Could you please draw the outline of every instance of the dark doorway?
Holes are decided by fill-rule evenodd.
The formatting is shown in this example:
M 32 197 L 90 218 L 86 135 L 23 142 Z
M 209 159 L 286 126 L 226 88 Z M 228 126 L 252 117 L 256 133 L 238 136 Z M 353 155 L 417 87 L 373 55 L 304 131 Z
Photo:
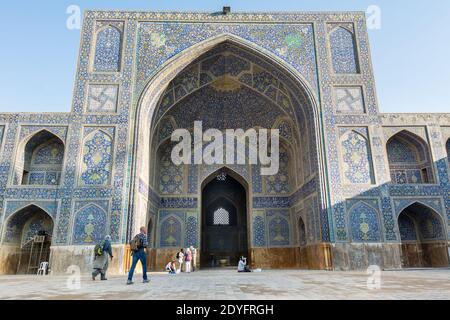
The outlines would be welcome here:
M 244 187 L 236 180 L 225 171 L 221 171 L 208 183 L 204 186 L 202 194 L 202 220 L 201 267 L 214 267 L 237 266 L 238 261 L 240 256 L 248 256 L 247 225 L 247 193 Z

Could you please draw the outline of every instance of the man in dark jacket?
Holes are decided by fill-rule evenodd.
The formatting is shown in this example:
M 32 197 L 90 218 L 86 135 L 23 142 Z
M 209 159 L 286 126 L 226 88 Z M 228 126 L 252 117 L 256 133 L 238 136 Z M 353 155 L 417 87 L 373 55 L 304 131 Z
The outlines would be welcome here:
M 140 261 L 142 265 L 143 273 L 143 283 L 150 283 L 147 276 L 146 255 L 146 248 L 148 247 L 147 232 L 146 227 L 140 227 L 140 233 L 134 237 L 139 239 L 139 243 L 136 250 L 132 252 L 133 256 L 133 259 L 131 268 L 129 272 L 128 278 L 127 285 L 132 285 L 133 283 L 132 278 L 138 261 Z
M 111 242 L 111 238 L 108 234 L 102 243 L 102 253 L 104 253 L 100 256 L 95 255 L 94 259 L 94 263 L 93 267 L 94 271 L 92 274 L 92 280 L 96 280 L 96 278 L 100 273 L 101 275 L 101 280 L 105 281 L 106 280 L 107 280 L 106 276 L 106 272 L 108 268 L 109 264 L 109 257 L 113 259 L 112 249 Z

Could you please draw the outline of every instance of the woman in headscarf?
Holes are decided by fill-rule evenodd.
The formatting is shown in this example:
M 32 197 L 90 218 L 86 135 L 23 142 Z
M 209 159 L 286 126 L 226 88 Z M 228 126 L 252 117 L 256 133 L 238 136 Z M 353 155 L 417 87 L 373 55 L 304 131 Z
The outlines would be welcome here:
M 111 242 L 111 238 L 108 234 L 104 240 L 99 246 L 102 250 L 95 250 L 94 257 L 94 262 L 93 267 L 94 271 L 92 274 L 92 279 L 95 280 L 99 273 L 101 275 L 101 280 L 107 280 L 106 275 L 107 270 L 109 265 L 109 256 L 112 261 L 113 258 Z

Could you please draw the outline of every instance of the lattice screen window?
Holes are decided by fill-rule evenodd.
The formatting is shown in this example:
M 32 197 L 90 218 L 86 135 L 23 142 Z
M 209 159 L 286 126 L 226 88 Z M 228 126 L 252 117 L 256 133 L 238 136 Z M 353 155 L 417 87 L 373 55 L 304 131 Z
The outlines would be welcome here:
M 214 212 L 214 225 L 230 225 L 230 215 L 228 211 L 223 208 L 220 208 Z

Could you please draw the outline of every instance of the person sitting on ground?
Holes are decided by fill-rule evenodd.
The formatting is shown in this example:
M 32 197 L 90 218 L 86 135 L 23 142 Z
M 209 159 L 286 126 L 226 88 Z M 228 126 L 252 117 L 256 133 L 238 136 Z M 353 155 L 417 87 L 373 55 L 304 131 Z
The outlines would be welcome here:
M 238 271 L 239 273 L 244 272 L 251 272 L 251 271 L 247 265 L 247 259 L 244 257 L 240 257 L 240 259 L 238 265 Z
M 166 265 L 166 271 L 170 272 L 168 273 L 171 274 L 177 274 L 176 267 L 176 261 L 174 260 L 170 262 Z

